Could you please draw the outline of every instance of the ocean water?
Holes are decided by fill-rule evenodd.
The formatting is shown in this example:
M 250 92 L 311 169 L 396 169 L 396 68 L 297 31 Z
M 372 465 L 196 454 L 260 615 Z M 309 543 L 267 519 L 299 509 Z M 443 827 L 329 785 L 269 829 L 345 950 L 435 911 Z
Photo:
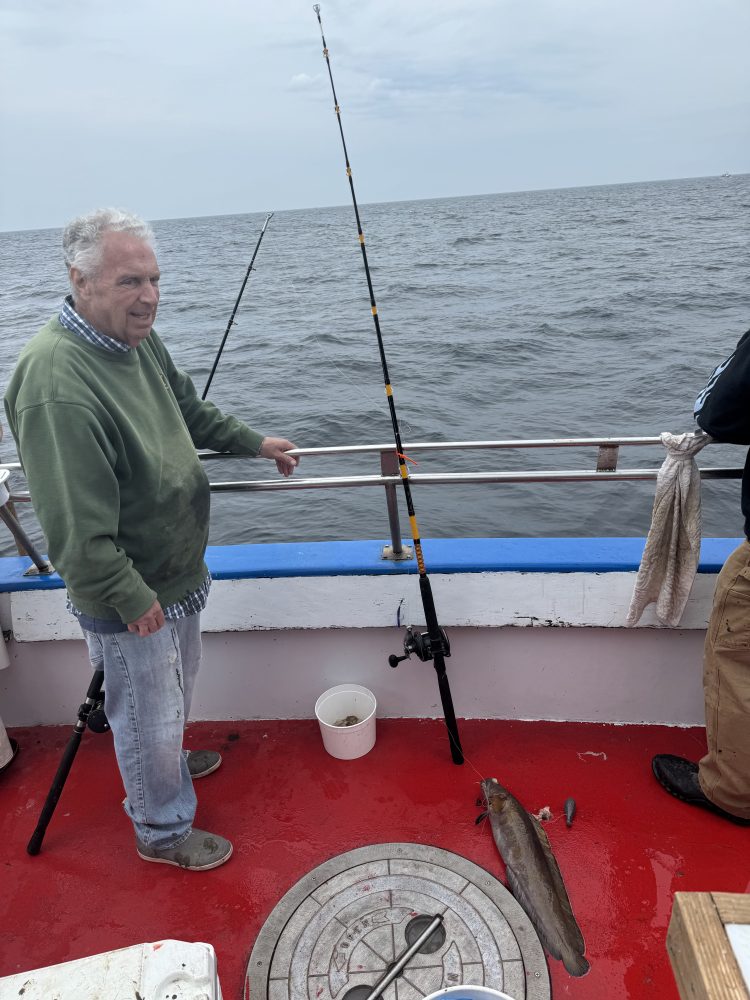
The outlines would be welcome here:
M 360 209 L 403 442 L 595 436 L 650 436 L 693 429 L 692 403 L 714 366 L 729 354 L 750 323 L 750 290 L 747 279 L 747 214 L 750 207 L 750 175 L 366 205 Z M 300 447 L 391 442 L 392 434 L 353 210 L 348 206 L 277 212 L 269 224 L 209 397 L 263 433 L 289 437 Z M 650 522 L 654 483 L 414 486 L 413 495 L 422 537 L 644 535 Z M 177 361 L 203 389 L 249 262 L 266 213 L 155 222 L 163 292 L 156 326 Z M 215 495 L 212 509 L 211 544 L 388 537 L 387 514 L 380 488 Z M 58 307 L 66 289 L 59 230 L 0 233 L 4 348 L 0 362 L 0 385 L 5 386 L 21 347 Z M 595 452 L 563 451 L 496 452 L 476 451 L 416 454 L 420 472 L 509 469 L 594 468 Z M 703 484 L 704 535 L 740 536 L 739 482 Z M 303 459 L 300 475 L 375 474 L 376 457 Z M 211 480 L 264 479 L 275 475 L 275 467 L 258 459 L 211 463 Z M 700 465 L 742 466 L 744 449 L 712 445 L 699 456 Z M 619 467 L 659 466 L 661 448 L 622 448 Z M 23 508 L 22 521 L 38 543 L 41 537 L 32 512 Z M 7 433 L 0 449 L 4 461 L 16 456 Z M 2 535 L 2 553 L 11 552 L 10 539 Z

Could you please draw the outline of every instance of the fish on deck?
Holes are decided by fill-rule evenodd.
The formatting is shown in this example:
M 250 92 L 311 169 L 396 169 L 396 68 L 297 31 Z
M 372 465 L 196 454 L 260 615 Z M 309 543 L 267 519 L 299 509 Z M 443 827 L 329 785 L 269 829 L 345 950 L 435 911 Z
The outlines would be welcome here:
M 550 955 L 562 961 L 570 976 L 583 976 L 589 969 L 589 964 L 584 956 L 585 946 L 583 936 L 573 913 L 560 870 L 545 831 L 538 820 L 527 812 L 514 796 L 493 778 L 482 781 L 481 785 L 495 842 L 505 864 L 508 886 L 532 922 L 543 945 Z

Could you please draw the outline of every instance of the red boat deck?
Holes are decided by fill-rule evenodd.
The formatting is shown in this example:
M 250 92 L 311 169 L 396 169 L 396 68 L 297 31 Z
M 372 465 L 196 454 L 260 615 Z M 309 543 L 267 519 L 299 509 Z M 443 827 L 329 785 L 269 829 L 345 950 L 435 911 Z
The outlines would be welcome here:
M 583 979 L 571 979 L 559 962 L 549 959 L 553 997 L 583 1000 L 675 1000 L 678 996 L 664 944 L 675 891 L 750 892 L 749 831 L 672 799 L 654 782 L 649 765 L 653 753 L 672 752 L 696 759 L 704 752 L 703 730 L 505 721 L 464 721 L 459 724 L 467 760 L 462 768 L 451 763 L 444 723 L 433 720 L 379 720 L 376 747 L 360 760 L 338 761 L 324 751 L 316 721 L 195 723 L 189 727 L 187 746 L 219 748 L 224 756 L 222 769 L 198 782 L 198 826 L 230 837 L 236 850 L 228 865 L 206 873 L 192 873 L 142 862 L 134 852 L 132 829 L 121 808 L 122 791 L 109 735 L 86 734 L 38 857 L 29 857 L 25 849 L 72 726 L 11 730 L 22 750 L 0 779 L 3 932 L 0 941 L 0 976 L 162 938 L 210 942 L 216 950 L 224 1000 L 242 998 L 246 965 L 257 934 L 276 903 L 296 881 L 327 858 L 361 846 L 395 841 L 428 844 L 460 854 L 503 879 L 503 867 L 487 824 L 475 826 L 479 777 L 497 776 L 532 813 L 549 805 L 554 818 L 545 825 L 586 941 L 591 970 Z M 569 830 L 561 813 L 564 800 L 573 796 L 578 812 Z

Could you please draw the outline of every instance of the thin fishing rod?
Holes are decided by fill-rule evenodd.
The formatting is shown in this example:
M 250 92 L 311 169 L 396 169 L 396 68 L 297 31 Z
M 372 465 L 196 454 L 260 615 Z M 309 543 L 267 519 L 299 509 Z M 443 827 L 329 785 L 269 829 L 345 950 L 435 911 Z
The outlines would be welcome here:
M 450 647 L 444 631 L 439 625 L 430 583 L 425 566 L 420 535 L 413 503 L 408 473 L 396 410 L 393 388 L 391 383 L 365 243 L 365 239 L 354 186 L 352 171 L 345 139 L 339 104 L 334 84 L 328 49 L 323 30 L 319 3 L 313 6 L 319 24 L 323 48 L 345 160 L 346 169 L 355 216 L 382 369 L 402 483 L 419 575 L 419 584 L 428 632 L 421 636 L 408 630 L 404 645 L 405 657 L 390 657 L 391 667 L 414 652 L 423 660 L 433 660 L 438 680 L 453 761 L 459 765 L 464 762 L 449 684 L 445 668 L 444 657 L 450 655 Z
M 205 400 L 215 373 L 222 353 L 230 331 L 234 323 L 236 314 L 241 300 L 255 260 L 267 226 L 274 213 L 270 212 L 266 217 L 259 236 L 233 309 L 210 373 L 202 395 L 200 399 Z

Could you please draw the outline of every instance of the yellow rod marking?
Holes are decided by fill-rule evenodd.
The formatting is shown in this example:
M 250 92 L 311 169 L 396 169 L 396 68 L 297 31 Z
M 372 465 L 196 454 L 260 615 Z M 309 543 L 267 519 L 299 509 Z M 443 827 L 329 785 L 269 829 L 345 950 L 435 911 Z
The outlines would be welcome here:
M 399 463 L 399 468 L 402 479 L 408 479 L 408 471 L 404 462 Z
M 346 170 L 346 172 L 347 176 L 351 178 L 352 174 L 351 167 L 347 167 Z
M 392 397 L 393 395 L 393 391 L 392 387 L 390 383 L 388 383 L 385 387 L 385 392 L 388 397 Z
M 412 537 L 415 541 L 419 539 L 419 532 L 415 514 L 408 517 L 410 522 L 412 533 Z
M 363 233 L 359 233 L 359 242 L 364 246 L 365 238 Z
M 372 306 L 371 308 L 372 314 L 373 316 L 377 315 L 377 308 L 376 306 Z

